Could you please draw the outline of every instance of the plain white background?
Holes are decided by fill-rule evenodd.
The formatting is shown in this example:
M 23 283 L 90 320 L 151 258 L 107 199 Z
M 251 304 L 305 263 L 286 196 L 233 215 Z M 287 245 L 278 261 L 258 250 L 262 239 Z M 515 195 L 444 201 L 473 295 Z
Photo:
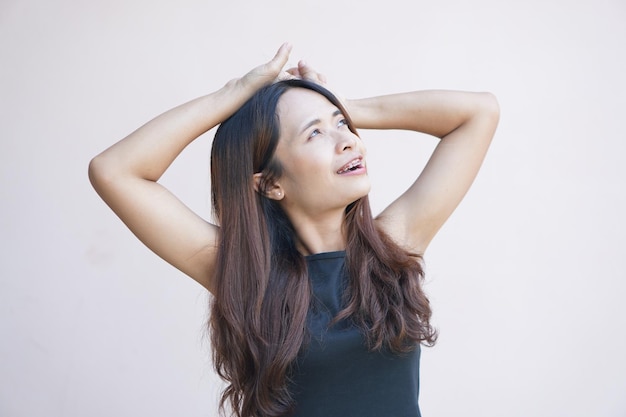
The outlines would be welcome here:
M 205 331 L 207 295 L 203 289 L 145 249 L 95 194 L 88 183 L 86 169 L 90 158 L 152 117 L 184 101 L 214 90 L 270 57 L 285 39 L 294 43 L 292 63 L 303 57 L 327 75 L 332 85 L 348 97 L 433 88 L 493 91 L 499 99 L 503 115 L 495 140 L 472 190 L 426 252 L 428 287 L 441 337 L 436 347 L 423 350 L 421 404 L 424 416 L 626 417 L 626 330 L 625 213 L 626 5 L 622 0 L 544 1 L 359 1 L 325 0 L 308 1 L 106 0 L 94 1 L 2 0 L 0 7 L 0 240 L 0 413 L 1 417 L 214 416 L 219 383 L 212 371 Z M 406 188 L 434 145 L 434 140 L 418 134 L 363 132 L 368 148 L 373 204 L 377 211 Z M 208 167 L 211 132 L 190 146 L 162 179 L 184 202 L 203 215 L 210 217 Z

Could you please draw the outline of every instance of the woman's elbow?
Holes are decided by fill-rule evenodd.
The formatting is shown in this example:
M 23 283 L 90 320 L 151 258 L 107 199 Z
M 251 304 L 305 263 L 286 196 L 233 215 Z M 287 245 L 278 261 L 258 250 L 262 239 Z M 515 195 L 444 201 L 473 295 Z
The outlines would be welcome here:
M 498 124 L 500 116 L 500 106 L 496 96 L 490 92 L 482 92 L 481 95 L 481 113 L 490 119 L 496 125 Z
M 111 165 L 111 163 L 106 156 L 99 154 L 90 160 L 88 167 L 88 177 L 95 190 L 100 194 L 106 187 L 114 182 L 115 175 L 115 171 Z

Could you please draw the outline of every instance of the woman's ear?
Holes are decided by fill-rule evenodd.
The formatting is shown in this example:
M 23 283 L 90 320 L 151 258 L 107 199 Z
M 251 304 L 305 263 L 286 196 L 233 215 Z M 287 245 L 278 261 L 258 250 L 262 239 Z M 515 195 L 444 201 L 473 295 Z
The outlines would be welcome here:
M 265 179 L 263 173 L 255 173 L 253 176 L 253 180 L 255 191 L 264 196 L 271 199 L 276 200 L 280 200 L 284 197 L 284 193 L 281 186 L 278 182 L 268 183 Z

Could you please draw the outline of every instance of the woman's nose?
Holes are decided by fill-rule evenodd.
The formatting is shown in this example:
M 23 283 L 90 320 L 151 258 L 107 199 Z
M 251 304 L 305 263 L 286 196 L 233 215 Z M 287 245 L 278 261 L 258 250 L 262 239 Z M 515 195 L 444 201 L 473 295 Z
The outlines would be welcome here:
M 352 149 L 356 146 L 356 142 L 357 138 L 352 132 L 338 133 L 337 142 L 337 152 L 341 152 Z

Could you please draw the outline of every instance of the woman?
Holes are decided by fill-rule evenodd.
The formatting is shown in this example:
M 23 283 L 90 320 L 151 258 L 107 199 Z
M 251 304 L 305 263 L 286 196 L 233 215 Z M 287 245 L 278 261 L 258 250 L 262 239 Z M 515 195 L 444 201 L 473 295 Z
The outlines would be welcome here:
M 221 407 L 229 403 L 237 416 L 419 416 L 418 396 L 419 344 L 433 344 L 436 336 L 429 322 L 431 310 L 421 287 L 421 257 L 433 237 L 463 197 L 477 173 L 496 128 L 499 115 L 498 104 L 491 94 L 438 91 L 413 92 L 358 100 L 339 100 L 323 87 L 324 79 L 304 62 L 284 71 L 291 47 L 285 43 L 271 61 L 230 82 L 219 90 L 163 113 L 93 159 L 88 170 L 94 188 L 137 237 L 153 251 L 208 289 L 214 295 L 210 322 L 215 368 L 228 384 L 222 396 Z M 355 128 L 415 130 L 442 138 L 430 159 L 411 187 L 373 220 L 367 197 L 370 187 L 363 144 Z M 218 125 L 211 154 L 212 199 L 219 226 L 208 223 L 188 209 L 157 181 L 178 154 L 199 135 Z

